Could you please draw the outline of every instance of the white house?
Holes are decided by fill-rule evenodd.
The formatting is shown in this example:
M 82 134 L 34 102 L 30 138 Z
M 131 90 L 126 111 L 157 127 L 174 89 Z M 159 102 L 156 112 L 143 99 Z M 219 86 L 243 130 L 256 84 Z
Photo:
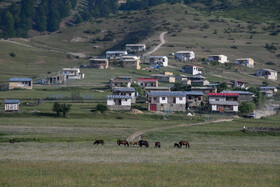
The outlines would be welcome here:
M 168 58 L 165 56 L 150 56 L 149 60 L 150 62 L 150 66 L 161 66 L 165 67 L 168 66 Z
M 106 54 L 106 58 L 109 59 L 119 59 L 123 56 L 128 54 L 127 51 L 107 51 Z
M 148 110 L 151 111 L 186 111 L 186 93 L 179 91 L 152 91 L 148 93 Z
M 202 74 L 202 67 L 194 65 L 186 65 L 182 67 L 182 72 L 194 75 L 201 74 Z
M 4 102 L 5 108 L 5 112 L 8 112 L 19 111 L 19 109 L 20 101 L 18 100 L 10 100 L 6 99 Z
M 67 79 L 82 79 L 84 78 L 84 74 L 80 72 L 80 69 L 78 68 L 63 68 L 62 70 L 62 74 L 66 76 Z
M 189 61 L 195 59 L 195 53 L 192 51 L 179 51 L 175 53 L 175 59 L 177 59 L 183 61 Z
M 212 55 L 208 56 L 207 62 L 208 61 L 216 61 L 220 63 L 227 63 L 228 61 L 227 56 L 223 55 Z
M 135 88 L 123 87 L 115 87 L 117 88 L 113 88 L 113 95 L 117 95 L 130 96 L 132 100 L 131 102 L 134 103 L 136 102 L 136 92 Z
M 236 59 L 234 62 L 234 64 L 241 65 L 246 67 L 253 68 L 254 66 L 254 60 L 251 58 L 243 58 L 239 59 Z
M 137 80 L 137 84 L 143 88 L 148 87 L 158 87 L 158 79 L 152 78 L 138 78 Z
M 237 93 L 208 93 L 208 97 L 209 103 L 213 112 L 219 112 L 221 113 L 226 112 L 230 112 L 237 113 L 238 111 L 238 106 L 239 104 L 238 101 L 237 102 L 239 94 Z
M 130 110 L 131 108 L 132 99 L 131 96 L 123 95 L 108 95 L 107 98 L 107 107 L 111 110 Z
M 144 44 L 126 44 L 126 50 L 132 52 L 141 52 L 146 50 L 146 45 Z
M 259 77 L 264 77 L 265 79 L 276 80 L 277 80 L 277 71 L 269 69 L 262 69 L 258 71 L 254 74 Z

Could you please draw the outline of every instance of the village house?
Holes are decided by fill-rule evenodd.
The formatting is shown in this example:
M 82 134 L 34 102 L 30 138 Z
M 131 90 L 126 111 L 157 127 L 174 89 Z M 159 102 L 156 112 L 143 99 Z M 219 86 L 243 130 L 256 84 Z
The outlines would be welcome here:
M 158 79 L 152 78 L 138 78 L 137 80 L 137 84 L 143 88 L 150 87 L 158 87 Z
M 6 99 L 5 101 L 4 99 L 5 111 L 6 112 L 14 112 L 19 111 L 19 109 L 20 101 L 18 100 L 10 100 Z
M 209 57 L 208 55 L 207 61 L 213 61 L 221 63 L 227 63 L 228 62 L 227 57 L 228 56 L 222 55 L 210 55 Z
M 44 84 L 62 84 L 66 83 L 67 79 L 66 75 L 65 75 L 61 73 L 53 73 L 55 74 L 50 74 L 46 77 L 45 82 L 41 82 Z
M 146 45 L 144 44 L 126 44 L 126 50 L 130 52 L 142 52 L 146 50 Z
M 175 53 L 175 59 L 177 59 L 181 61 L 187 61 L 194 60 L 195 58 L 195 53 L 192 51 L 179 51 Z
M 247 91 L 223 91 L 220 93 L 227 94 L 238 94 L 238 102 L 240 103 L 245 102 L 249 102 L 253 100 L 255 96 L 255 94 L 251 92 Z
M 195 107 L 197 107 L 201 106 L 202 100 L 203 102 L 203 97 L 204 93 L 201 91 L 187 91 L 183 92 L 186 94 L 186 105 L 187 109 Z
M 190 76 L 191 85 L 194 86 L 205 86 L 209 84 L 209 82 L 210 81 L 206 80 L 206 78 L 199 74 L 195 75 L 191 77 Z
M 155 66 L 153 67 L 160 66 L 164 67 L 168 66 L 168 58 L 165 56 L 151 56 L 149 57 L 150 65 L 151 66 Z
M 33 87 L 33 83 L 32 78 L 10 78 L 9 81 L 9 90 L 18 89 L 16 88 L 23 89 L 27 89 L 31 90 Z
M 132 59 L 135 60 L 140 60 L 140 57 L 136 55 L 135 55 L 127 54 L 129 55 L 125 55 L 120 58 L 120 60 Z
M 233 80 L 229 81 L 233 84 L 230 85 L 231 88 L 237 88 L 246 89 L 247 88 L 246 84 L 249 83 L 247 81 Z M 229 88 L 229 85 L 228 86 Z
M 217 93 L 217 87 L 212 87 L 206 86 L 208 87 L 191 87 L 191 91 L 201 91 L 205 94 L 207 95 L 209 93 Z
M 137 70 L 141 69 L 140 62 L 140 60 L 138 59 L 123 59 L 125 60 L 121 60 L 121 66 L 126 68 L 130 68 L 137 69 Z
M 181 71 L 185 73 L 191 74 L 193 75 L 202 74 L 202 67 L 194 65 L 186 65 L 184 66 L 183 66 Z
M 151 77 L 152 78 L 158 79 L 159 82 L 161 82 L 174 83 L 175 81 L 175 77 L 174 77 L 170 75 L 156 74 L 152 74 Z
M 109 60 L 119 59 L 123 56 L 128 54 L 127 51 L 107 51 L 106 54 L 106 58 Z
M 177 82 L 180 82 L 184 80 L 189 80 L 189 78 L 190 76 L 182 74 L 180 74 L 176 76 L 175 79 Z
M 251 58 L 243 58 L 239 59 L 236 59 L 234 62 L 234 64 L 241 65 L 246 67 L 253 68 L 254 66 L 254 60 Z
M 170 91 L 170 87 L 145 87 L 145 94 L 147 95 L 149 92 L 154 91 Z
M 115 87 L 117 88 L 113 88 L 113 95 L 117 95 L 130 96 L 131 98 L 131 102 L 134 103 L 136 102 L 136 93 L 135 88 L 123 87 Z
M 211 111 L 214 112 L 218 112 L 222 113 L 224 112 L 233 113 L 237 113 L 238 111 L 238 107 L 239 103 L 238 102 L 237 103 L 239 94 L 237 93 L 208 93 L 208 100 L 211 107 Z
M 269 69 L 262 69 L 258 71 L 255 73 L 255 76 L 262 77 L 266 79 L 273 80 L 277 80 L 277 71 Z
M 275 87 L 259 87 L 258 89 L 260 92 L 261 93 L 265 96 L 268 97 L 273 97 L 278 91 L 279 90 Z
M 123 95 L 108 95 L 107 98 L 107 106 L 109 110 L 130 110 L 131 108 L 132 99 L 131 96 Z
M 90 68 L 101 69 L 107 69 L 109 66 L 109 61 L 106 59 L 97 59 L 91 58 L 90 61 Z
M 166 91 L 153 91 L 148 93 L 148 110 L 151 111 L 186 111 L 186 95 L 184 92 L 176 91 L 170 91 L 172 92 Z
M 84 77 L 84 73 L 81 73 L 79 68 L 63 68 L 62 70 L 62 74 L 66 76 L 66 79 L 83 79 Z
M 121 76 L 116 77 L 118 78 L 112 79 L 110 81 L 110 88 L 112 88 L 112 89 L 116 87 L 131 87 L 132 79 L 131 77 Z

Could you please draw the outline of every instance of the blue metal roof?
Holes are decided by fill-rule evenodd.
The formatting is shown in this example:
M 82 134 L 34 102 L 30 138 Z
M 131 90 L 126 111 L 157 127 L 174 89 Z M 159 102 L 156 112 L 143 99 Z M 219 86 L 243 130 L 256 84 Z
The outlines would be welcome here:
M 135 88 L 123 87 L 116 87 L 112 90 L 114 91 L 127 92 L 135 92 Z
M 148 96 L 174 96 L 185 97 L 186 95 L 184 92 L 180 91 L 152 91 L 148 93 Z
M 256 95 L 254 93 L 247 91 L 223 91 L 220 93 L 235 93 L 241 95 Z
M 18 100 L 9 100 L 8 99 L 4 100 L 4 103 L 7 104 L 19 104 L 21 102 Z
M 9 81 L 12 82 L 17 82 L 28 81 L 32 81 L 32 78 L 10 78 Z
M 204 95 L 204 92 L 200 91 L 185 91 L 184 93 L 187 95 L 195 95 L 200 96 Z
M 131 96 L 117 95 L 107 95 L 107 98 L 110 99 L 131 99 L 132 97 Z

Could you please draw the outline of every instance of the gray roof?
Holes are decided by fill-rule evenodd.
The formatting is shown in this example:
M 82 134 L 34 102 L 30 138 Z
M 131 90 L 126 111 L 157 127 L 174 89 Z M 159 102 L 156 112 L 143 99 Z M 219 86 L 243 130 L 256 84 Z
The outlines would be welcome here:
M 210 101 L 209 103 L 212 105 L 238 105 L 238 102 L 234 101 Z
M 167 87 L 145 87 L 145 90 L 163 90 L 164 89 L 168 90 L 171 88 Z
M 256 95 L 254 93 L 247 91 L 223 91 L 220 93 L 236 93 L 240 95 Z
M 276 87 L 259 87 L 260 90 L 271 90 L 276 89 Z
M 186 95 L 184 92 L 180 91 L 152 91 L 148 93 L 148 96 L 174 96 L 185 97 Z
M 128 52 L 126 51 L 107 51 L 106 54 L 111 54 L 120 53 L 124 54 Z
M 184 93 L 187 95 L 195 95 L 200 96 L 204 95 L 204 92 L 200 91 L 185 91 Z
M 9 81 L 12 82 L 17 82 L 28 81 L 32 81 L 32 78 L 10 78 Z
M 151 77 L 175 77 L 171 75 L 155 74 L 152 74 Z
M 135 92 L 135 88 L 123 87 L 116 87 L 112 90 L 114 91 L 127 92 Z
M 4 100 L 4 103 L 7 104 L 19 104 L 21 102 L 18 100 L 9 100 L 8 99 Z
M 132 97 L 131 96 L 117 95 L 107 95 L 107 98 L 110 99 L 131 99 Z

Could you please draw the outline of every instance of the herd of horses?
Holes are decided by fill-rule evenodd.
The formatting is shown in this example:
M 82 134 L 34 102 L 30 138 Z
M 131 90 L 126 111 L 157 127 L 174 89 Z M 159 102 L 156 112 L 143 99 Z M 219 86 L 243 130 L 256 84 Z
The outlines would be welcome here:
M 136 141 L 129 142 L 126 140 L 117 140 L 117 145 L 123 145 L 128 147 L 129 145 L 131 146 L 135 146 L 139 145 L 140 147 L 145 146 L 147 149 L 149 146 L 149 145 L 148 141 L 144 140 L 139 140 L 141 141 L 135 142 Z M 174 146 L 175 147 L 180 148 L 184 146 L 186 146 L 186 148 L 190 148 L 190 146 L 189 142 L 185 141 L 180 141 L 179 143 L 175 143 Z M 104 140 L 96 140 L 94 143 L 94 145 L 100 145 L 98 144 L 104 145 Z M 162 147 L 160 142 L 155 142 L 155 146 L 153 147 L 158 148 Z

